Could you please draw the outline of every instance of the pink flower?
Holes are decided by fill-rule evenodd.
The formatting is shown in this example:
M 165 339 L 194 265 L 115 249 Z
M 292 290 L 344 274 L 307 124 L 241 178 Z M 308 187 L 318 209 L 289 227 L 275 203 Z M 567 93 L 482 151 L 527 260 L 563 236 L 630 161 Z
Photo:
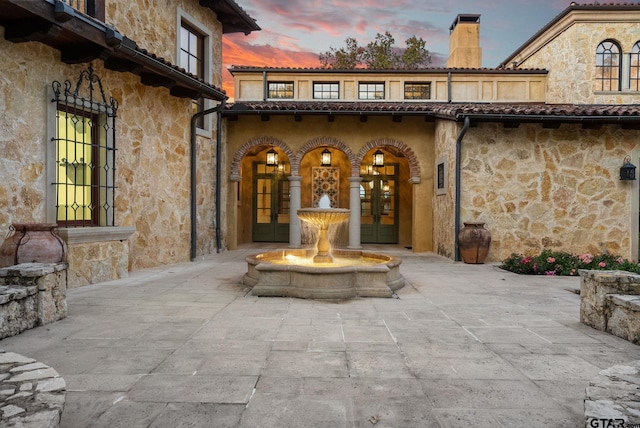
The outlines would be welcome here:
M 620 256 L 617 260 L 616 258 L 616 262 L 621 264 L 624 263 L 625 260 L 621 257 Z
M 553 257 L 548 257 L 547 260 L 548 263 L 554 263 L 556 259 Z
M 550 276 L 555 276 L 556 272 L 554 271 L 547 271 L 545 274 L 545 275 Z
M 590 253 L 586 253 L 584 254 L 579 256 L 579 258 L 582 262 L 586 264 L 591 263 L 592 259 L 593 259 L 593 255 L 589 254 Z
M 525 257 L 521 259 L 521 263 L 524 264 L 530 263 L 532 259 L 532 257 L 528 256 L 530 257 Z
M 575 271 L 577 270 L 573 269 L 572 269 L 570 273 L 570 275 L 575 275 Z
M 606 263 L 604 262 L 600 262 L 598 265 L 603 268 L 606 267 Z

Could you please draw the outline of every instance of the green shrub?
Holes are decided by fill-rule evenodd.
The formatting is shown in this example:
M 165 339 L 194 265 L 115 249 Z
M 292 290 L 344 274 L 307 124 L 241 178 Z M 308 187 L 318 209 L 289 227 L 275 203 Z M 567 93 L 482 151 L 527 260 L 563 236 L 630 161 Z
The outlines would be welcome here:
M 515 273 L 527 275 L 558 275 L 565 276 L 578 275 L 578 269 L 603 270 L 622 270 L 634 273 L 640 273 L 640 264 L 621 257 L 606 253 L 594 255 L 587 253 L 580 255 L 576 255 L 560 251 L 555 251 L 548 249 L 544 249 L 538 256 L 525 256 L 521 254 L 514 253 L 506 259 L 502 261 L 501 268 Z

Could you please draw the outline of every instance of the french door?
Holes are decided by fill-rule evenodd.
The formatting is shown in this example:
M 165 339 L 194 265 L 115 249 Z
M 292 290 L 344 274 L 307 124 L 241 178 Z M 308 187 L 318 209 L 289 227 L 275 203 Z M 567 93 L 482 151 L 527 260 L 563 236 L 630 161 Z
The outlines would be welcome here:
M 269 172 L 264 163 L 255 163 L 253 178 L 253 215 L 252 238 L 254 242 L 289 242 L 290 191 L 288 176 L 282 172 L 282 168 L 273 173 Z
M 387 165 L 371 174 L 361 174 L 362 180 L 360 188 L 361 210 L 361 243 L 398 243 L 398 182 L 397 165 Z

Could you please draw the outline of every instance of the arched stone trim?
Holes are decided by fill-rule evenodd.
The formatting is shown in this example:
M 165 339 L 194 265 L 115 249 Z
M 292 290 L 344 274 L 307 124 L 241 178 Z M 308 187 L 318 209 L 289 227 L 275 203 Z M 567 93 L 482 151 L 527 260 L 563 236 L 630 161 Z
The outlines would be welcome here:
M 244 157 L 250 150 L 258 146 L 271 146 L 278 147 L 289 159 L 292 165 L 293 170 L 294 154 L 287 144 L 277 138 L 269 136 L 262 136 L 260 137 L 254 137 L 242 145 L 236 152 L 233 157 L 230 175 L 232 177 L 241 177 L 241 164 Z
M 356 161 L 353 165 L 353 170 L 352 174 L 355 176 L 359 176 L 359 168 L 365 155 L 371 150 L 375 148 L 388 147 L 392 147 L 404 154 L 408 162 L 410 170 L 410 176 L 412 180 L 419 182 L 420 180 L 420 168 L 419 163 L 414 151 L 404 143 L 398 140 L 390 138 L 379 138 L 369 142 L 357 153 Z
M 350 147 L 343 142 L 335 138 L 323 136 L 314 138 L 304 143 L 297 153 L 296 158 L 296 162 L 295 166 L 292 159 L 291 170 L 292 175 L 298 175 L 301 160 L 306 153 L 318 147 L 323 147 L 325 146 L 337 149 L 345 153 L 353 170 L 355 155 Z

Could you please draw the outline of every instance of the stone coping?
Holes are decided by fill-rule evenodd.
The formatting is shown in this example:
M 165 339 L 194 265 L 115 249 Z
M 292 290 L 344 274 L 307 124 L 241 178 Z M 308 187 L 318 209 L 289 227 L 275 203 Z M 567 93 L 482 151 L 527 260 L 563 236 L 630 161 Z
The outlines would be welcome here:
M 584 403 L 585 417 L 585 423 L 587 427 L 596 426 L 626 426 L 630 424 L 640 424 L 640 359 L 630 362 L 613 366 L 599 372 L 598 376 L 592 380 L 586 390 L 586 398 Z M 602 425 L 603 420 L 610 425 Z
M 57 427 L 64 407 L 66 396 L 66 382 L 53 368 L 29 358 L 13 352 L 6 352 L 0 349 L 0 426 L 12 426 L 28 428 Z

